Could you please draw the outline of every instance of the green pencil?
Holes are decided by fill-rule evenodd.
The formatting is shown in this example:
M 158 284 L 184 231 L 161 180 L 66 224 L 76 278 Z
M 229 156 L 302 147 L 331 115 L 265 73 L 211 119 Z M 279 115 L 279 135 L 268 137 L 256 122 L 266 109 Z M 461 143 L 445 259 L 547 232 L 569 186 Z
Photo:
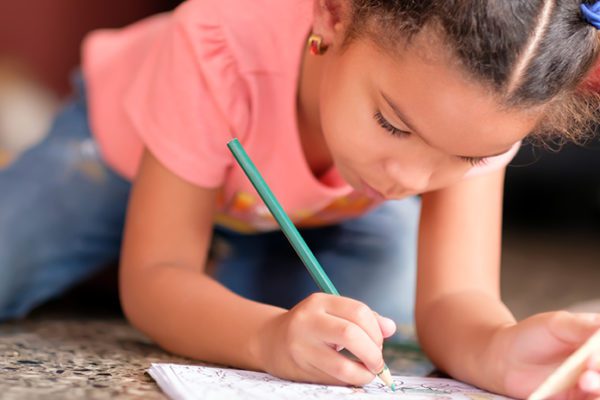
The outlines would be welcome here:
M 236 138 L 227 143 L 229 149 L 272 214 L 290 243 L 301 259 L 308 271 L 319 287 L 323 292 L 334 295 L 340 295 L 335 287 L 300 234 L 295 226 L 283 209 L 241 144 Z M 381 372 L 377 374 L 383 382 L 393 390 L 395 390 L 395 385 L 392 380 L 390 371 L 385 363 Z

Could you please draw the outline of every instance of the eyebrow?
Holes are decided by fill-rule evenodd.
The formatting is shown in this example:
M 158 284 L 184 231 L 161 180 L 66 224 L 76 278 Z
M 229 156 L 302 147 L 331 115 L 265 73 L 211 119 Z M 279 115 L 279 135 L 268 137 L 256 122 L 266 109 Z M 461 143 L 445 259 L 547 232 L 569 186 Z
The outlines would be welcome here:
M 414 128 L 414 124 L 412 124 L 406 116 L 392 100 L 382 92 L 380 92 L 381 95 L 392 109 L 397 116 L 412 132 L 418 136 L 428 145 L 435 148 L 425 137 Z M 466 158 L 480 159 L 496 157 L 506 153 L 512 149 L 512 146 L 504 150 L 497 153 L 485 156 L 465 156 L 457 155 L 457 157 Z

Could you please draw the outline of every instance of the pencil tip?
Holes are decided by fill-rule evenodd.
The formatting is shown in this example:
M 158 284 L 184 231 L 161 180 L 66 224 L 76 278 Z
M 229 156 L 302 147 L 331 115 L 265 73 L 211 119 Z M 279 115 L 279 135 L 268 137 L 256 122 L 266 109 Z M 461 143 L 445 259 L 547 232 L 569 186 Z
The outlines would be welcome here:
M 394 391 L 395 391 L 395 385 L 392 378 L 391 373 L 387 365 L 384 365 L 384 367 L 382 371 L 378 374 L 379 378 L 383 381 L 385 385 L 389 387 Z

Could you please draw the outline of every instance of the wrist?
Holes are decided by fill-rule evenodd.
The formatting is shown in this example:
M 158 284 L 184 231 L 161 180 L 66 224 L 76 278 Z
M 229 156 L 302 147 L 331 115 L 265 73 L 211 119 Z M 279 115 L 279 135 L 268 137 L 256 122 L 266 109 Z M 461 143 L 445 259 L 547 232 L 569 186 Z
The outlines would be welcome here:
M 274 335 L 275 327 L 281 316 L 287 312 L 287 310 L 281 309 L 266 318 L 263 322 L 257 326 L 255 330 L 248 335 L 247 352 L 248 365 L 249 365 L 251 369 L 261 371 L 268 371 L 268 356 L 273 351 L 274 343 Z
M 487 385 L 486 389 L 501 394 L 507 393 L 506 380 L 509 370 L 508 360 L 507 356 L 509 347 L 510 337 L 512 329 L 517 323 L 511 322 L 499 326 L 494 329 L 490 336 L 489 341 L 485 349 L 482 364 L 485 372 L 484 376 L 488 377 Z

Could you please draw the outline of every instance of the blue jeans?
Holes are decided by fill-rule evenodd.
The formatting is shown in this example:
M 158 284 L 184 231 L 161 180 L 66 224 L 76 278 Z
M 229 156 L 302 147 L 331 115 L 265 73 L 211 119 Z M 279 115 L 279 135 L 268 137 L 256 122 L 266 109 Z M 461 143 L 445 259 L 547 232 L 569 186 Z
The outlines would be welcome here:
M 84 85 L 79 80 L 76 85 L 80 93 L 58 115 L 47 137 L 7 167 L 0 169 L 0 321 L 24 316 L 34 307 L 58 295 L 108 265 L 118 261 L 126 207 L 131 185 L 111 170 L 102 159 L 88 124 Z M 400 337 L 410 337 L 413 317 L 416 261 L 416 238 L 420 204 L 416 197 L 401 201 L 389 202 L 359 219 L 349 220 L 334 226 L 300 230 L 307 242 L 342 295 L 362 300 L 381 314 L 396 320 L 402 327 Z M 235 292 L 252 299 L 288 308 L 318 289 L 281 232 L 243 235 L 216 227 L 214 243 L 218 253 L 215 277 Z

